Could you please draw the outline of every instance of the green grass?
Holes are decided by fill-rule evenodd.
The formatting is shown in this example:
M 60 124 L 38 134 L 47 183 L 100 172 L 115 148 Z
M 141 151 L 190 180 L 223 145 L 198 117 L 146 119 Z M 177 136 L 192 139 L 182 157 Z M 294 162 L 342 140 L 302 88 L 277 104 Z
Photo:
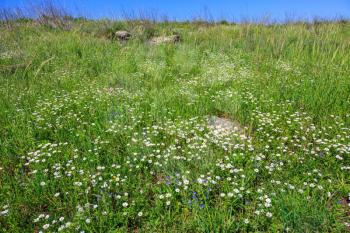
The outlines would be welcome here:
M 204 25 L 192 23 L 164 23 L 143 25 L 138 22 L 123 22 L 107 26 L 102 22 L 76 22 L 71 31 L 55 30 L 23 22 L 10 30 L 3 28 L 0 41 L 0 232 L 127 232 L 343 232 L 347 230 L 349 206 L 340 203 L 349 198 L 350 144 L 350 23 L 301 24 L 287 25 Z M 208 116 L 222 116 L 240 123 L 245 132 L 245 138 L 237 133 L 224 134 L 210 129 L 207 122 Z M 150 36 L 175 33 L 181 33 L 181 43 L 155 46 L 145 41 Z M 114 29 L 129 29 L 137 35 L 125 44 L 109 38 Z

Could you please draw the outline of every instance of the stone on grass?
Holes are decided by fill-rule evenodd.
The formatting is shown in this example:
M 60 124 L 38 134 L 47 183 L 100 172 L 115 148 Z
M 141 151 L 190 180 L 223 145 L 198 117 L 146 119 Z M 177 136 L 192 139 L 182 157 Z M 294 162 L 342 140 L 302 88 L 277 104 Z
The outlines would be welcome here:
M 243 136 L 245 135 L 243 127 L 241 126 L 239 122 L 227 118 L 215 116 L 209 116 L 208 119 L 208 125 L 209 129 L 213 131 L 223 135 L 238 134 Z
M 128 31 L 117 31 L 115 32 L 115 36 L 118 40 L 122 41 L 126 41 L 130 39 L 131 35 Z
M 170 43 L 176 43 L 180 41 L 180 36 L 178 35 L 173 35 L 171 36 L 166 36 L 154 37 L 150 39 L 150 43 L 153 44 L 157 45 L 161 44 Z

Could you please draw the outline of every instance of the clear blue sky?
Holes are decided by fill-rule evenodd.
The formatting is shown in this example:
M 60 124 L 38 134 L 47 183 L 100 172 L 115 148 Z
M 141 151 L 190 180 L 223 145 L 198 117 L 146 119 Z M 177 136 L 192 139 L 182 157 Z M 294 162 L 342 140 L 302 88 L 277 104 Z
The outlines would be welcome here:
M 88 0 L 55 0 L 62 6 L 68 9 L 75 15 L 84 15 L 90 18 L 97 18 L 123 16 L 121 12 L 156 12 L 158 16 L 167 15 L 169 19 L 184 20 L 200 16 L 205 17 L 210 16 L 217 20 L 223 19 L 232 20 L 232 19 L 239 20 L 243 18 L 250 19 L 260 19 L 267 16 L 271 19 L 278 20 L 283 20 L 287 16 L 295 19 L 299 18 L 308 19 L 315 17 L 328 18 L 332 18 L 340 16 L 350 18 L 350 0 L 243 0 L 239 1 L 231 0 L 176 0 Z M 41 2 L 37 0 L 0 0 L 0 8 L 26 7 L 31 4 Z

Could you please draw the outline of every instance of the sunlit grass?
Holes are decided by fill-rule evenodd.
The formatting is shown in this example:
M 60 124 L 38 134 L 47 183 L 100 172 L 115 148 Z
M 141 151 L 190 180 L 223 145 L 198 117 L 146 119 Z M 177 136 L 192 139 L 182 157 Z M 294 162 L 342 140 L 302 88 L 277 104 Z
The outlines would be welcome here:
M 97 23 L 86 22 L 70 31 L 55 30 L 24 23 L 10 30 L 3 30 L 0 39 L 0 232 L 123 232 L 127 231 L 152 232 L 285 232 L 342 232 L 346 230 L 349 219 L 350 122 L 350 47 L 348 23 L 277 25 L 202 25 L 181 23 L 159 24 L 151 25 L 156 35 L 178 31 L 183 39 L 178 44 L 150 45 L 142 35 L 124 43 L 108 39 L 98 33 Z M 210 127 L 208 120 L 213 116 L 223 117 L 240 124 L 240 129 L 229 133 Z M 120 27 L 132 27 L 122 23 Z

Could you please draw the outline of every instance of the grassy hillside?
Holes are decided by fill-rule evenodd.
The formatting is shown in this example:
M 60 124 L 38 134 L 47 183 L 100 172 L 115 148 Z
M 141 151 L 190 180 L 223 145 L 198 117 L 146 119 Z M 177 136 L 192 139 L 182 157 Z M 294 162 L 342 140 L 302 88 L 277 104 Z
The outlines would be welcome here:
M 271 25 L 248 24 L 240 25 L 194 23 L 174 23 L 79 21 L 72 23 L 70 30 L 55 29 L 28 21 L 7 27 L 2 24 L 0 35 L 0 232 L 251 232 L 343 232 L 349 230 L 350 170 L 350 24 L 345 22 L 305 24 Z M 174 44 L 151 45 L 148 41 L 151 36 L 181 34 L 181 42 Z M 229 132 L 211 127 L 210 121 L 214 116 L 234 122 L 238 129 Z M 121 43 L 112 36 L 120 28 L 133 33 L 132 40 Z

